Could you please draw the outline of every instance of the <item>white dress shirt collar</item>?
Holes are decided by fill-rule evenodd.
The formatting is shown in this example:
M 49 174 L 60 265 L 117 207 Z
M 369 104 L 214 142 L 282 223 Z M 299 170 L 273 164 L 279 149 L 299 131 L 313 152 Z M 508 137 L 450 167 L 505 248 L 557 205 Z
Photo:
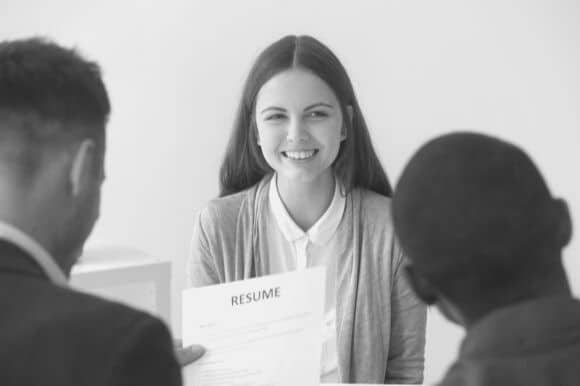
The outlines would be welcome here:
M 68 282 L 64 273 L 44 247 L 31 237 L 14 226 L 4 222 L 0 221 L 0 239 L 7 241 L 15 245 L 24 251 L 37 263 L 47 276 L 53 283 L 64 287 L 68 286 Z
M 290 215 L 280 197 L 277 187 L 277 174 L 270 180 L 269 199 L 274 216 L 285 238 L 290 242 L 294 242 L 305 237 L 314 244 L 319 245 L 324 245 L 329 241 L 336 231 L 341 221 L 345 206 L 346 200 L 341 193 L 339 182 L 335 176 L 335 185 L 333 198 L 329 206 L 325 212 L 308 231 L 304 232 L 295 222 Z

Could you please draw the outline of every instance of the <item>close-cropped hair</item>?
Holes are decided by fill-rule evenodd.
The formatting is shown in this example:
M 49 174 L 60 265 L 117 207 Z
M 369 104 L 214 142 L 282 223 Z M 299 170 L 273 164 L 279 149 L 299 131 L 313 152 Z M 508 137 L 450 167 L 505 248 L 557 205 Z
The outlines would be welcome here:
M 553 198 L 543 177 L 531 158 L 521 148 L 497 138 L 475 133 L 461 132 L 441 136 L 426 143 L 413 155 L 399 178 L 393 198 L 393 216 L 396 234 L 415 270 L 423 275 L 439 290 L 451 299 L 502 297 L 559 268 L 561 251 L 569 240 L 571 230 L 561 221 L 567 217 L 567 210 L 559 200 Z
M 391 196 L 392 192 L 390 183 L 373 147 L 367 126 L 358 103 L 349 77 L 340 61 L 329 48 L 311 36 L 286 36 L 267 47 L 258 57 L 252 67 L 245 83 L 231 134 L 220 170 L 220 196 L 226 196 L 249 188 L 273 171 L 264 158 L 258 143 L 255 109 L 257 95 L 264 84 L 274 76 L 286 70 L 297 68 L 308 70 L 324 81 L 334 92 L 339 102 L 346 131 L 346 139 L 341 142 L 338 154 L 332 166 L 334 172 L 341 182 L 347 193 L 357 187 L 365 188 L 386 196 Z M 352 120 L 348 111 L 349 106 L 352 110 Z
M 102 141 L 104 130 L 110 111 L 110 101 L 102 79 L 99 66 L 94 62 L 86 60 L 73 49 L 65 48 L 43 38 L 36 37 L 27 39 L 11 40 L 0 42 L 0 135 L 15 135 L 24 138 L 27 143 L 45 143 L 64 139 L 89 137 Z

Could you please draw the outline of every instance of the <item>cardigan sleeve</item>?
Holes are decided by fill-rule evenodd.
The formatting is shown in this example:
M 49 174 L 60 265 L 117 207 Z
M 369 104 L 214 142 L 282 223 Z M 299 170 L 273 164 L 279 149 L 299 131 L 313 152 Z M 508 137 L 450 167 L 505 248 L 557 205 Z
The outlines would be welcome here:
M 208 220 L 207 207 L 198 214 L 194 227 L 193 234 L 190 246 L 190 251 L 187 262 L 187 283 L 189 287 L 201 287 L 210 285 L 220 283 L 219 275 L 218 275 L 214 258 L 210 251 L 210 245 L 205 224 Z
M 408 384 L 421 384 L 423 379 L 426 320 L 426 306 L 417 298 L 409 284 L 404 273 L 405 257 L 394 241 L 393 254 L 393 261 L 394 265 L 391 298 L 391 325 L 390 342 L 385 383 Z

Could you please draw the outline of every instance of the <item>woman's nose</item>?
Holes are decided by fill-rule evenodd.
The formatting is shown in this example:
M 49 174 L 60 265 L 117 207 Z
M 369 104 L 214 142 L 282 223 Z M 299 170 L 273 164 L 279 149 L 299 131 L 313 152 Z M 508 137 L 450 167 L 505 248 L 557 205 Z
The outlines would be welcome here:
M 287 140 L 294 142 L 304 141 L 308 139 L 308 133 L 305 123 L 300 119 L 292 119 L 288 125 L 287 136 Z

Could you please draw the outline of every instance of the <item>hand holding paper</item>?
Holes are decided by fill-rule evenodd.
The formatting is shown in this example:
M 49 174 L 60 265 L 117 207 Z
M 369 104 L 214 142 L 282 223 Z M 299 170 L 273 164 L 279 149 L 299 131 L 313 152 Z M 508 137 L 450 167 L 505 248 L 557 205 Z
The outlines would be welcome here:
M 185 345 L 200 344 L 207 349 L 203 357 L 184 369 L 186 384 L 200 386 L 239 385 L 272 386 L 299 385 L 319 385 L 320 379 L 321 334 L 324 299 L 325 268 L 314 268 L 214 286 L 186 290 L 183 294 L 183 340 Z
M 190 345 L 192 346 L 183 347 L 181 339 L 174 339 L 173 341 L 175 353 L 179 364 L 183 367 L 188 365 L 194 362 L 200 358 L 205 352 L 205 347 L 196 344 Z

